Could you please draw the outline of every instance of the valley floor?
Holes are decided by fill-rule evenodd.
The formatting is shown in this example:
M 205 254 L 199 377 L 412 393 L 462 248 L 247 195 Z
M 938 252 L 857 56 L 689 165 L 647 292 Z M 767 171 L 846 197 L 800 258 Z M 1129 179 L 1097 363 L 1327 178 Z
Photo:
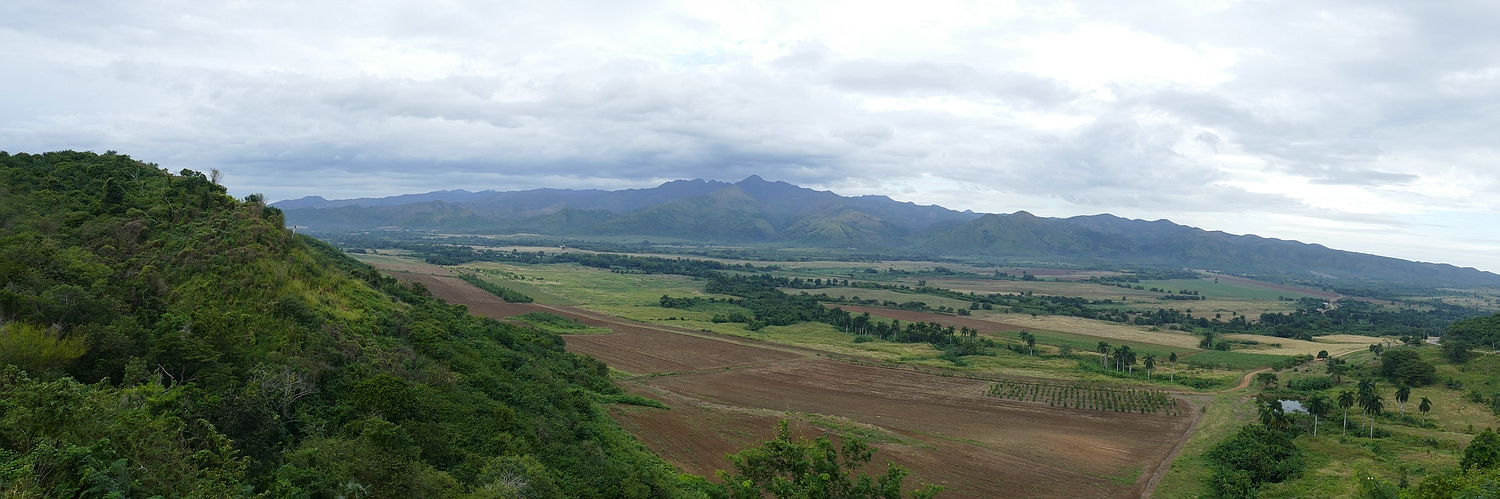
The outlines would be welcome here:
M 1140 497 L 1186 438 L 1199 413 L 1195 396 L 1177 397 L 1181 409 L 1172 415 L 1073 409 L 985 396 L 991 381 L 839 353 L 635 321 L 563 305 L 510 304 L 447 274 L 445 268 L 409 263 L 384 267 L 400 279 L 422 282 L 437 297 L 468 306 L 472 313 L 499 319 L 534 311 L 548 311 L 614 333 L 565 336 L 570 350 L 600 358 L 616 370 L 627 389 L 669 405 L 670 410 L 624 405 L 613 406 L 611 415 L 643 443 L 687 472 L 711 476 L 713 471 L 730 467 L 725 455 L 769 436 L 777 419 L 791 419 L 804 434 L 860 435 L 878 445 L 877 464 L 887 459 L 914 470 L 908 483 L 934 483 L 948 487 L 947 497 Z

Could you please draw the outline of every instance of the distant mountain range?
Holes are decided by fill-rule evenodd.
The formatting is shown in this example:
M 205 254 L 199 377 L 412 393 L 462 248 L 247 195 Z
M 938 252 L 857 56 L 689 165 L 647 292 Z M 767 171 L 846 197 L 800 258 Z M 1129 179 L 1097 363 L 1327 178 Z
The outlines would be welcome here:
M 392 228 L 491 233 L 534 233 L 558 236 L 643 236 L 723 243 L 771 243 L 783 245 L 858 249 L 897 253 L 1066 262 L 1103 265 L 1120 264 L 1310 278 L 1384 281 L 1426 286 L 1500 286 L 1500 275 L 1451 265 L 1416 262 L 1326 248 L 1322 245 L 1205 230 L 1164 221 L 1130 220 L 1106 214 L 1048 219 L 1022 211 L 1010 214 L 984 214 L 893 200 L 885 196 L 848 197 L 752 176 L 736 183 L 680 179 L 654 188 L 611 191 L 595 190 L 538 189 L 522 191 L 443 191 L 378 198 L 328 200 L 314 196 L 274 203 L 285 211 L 287 222 L 319 231 L 357 231 Z

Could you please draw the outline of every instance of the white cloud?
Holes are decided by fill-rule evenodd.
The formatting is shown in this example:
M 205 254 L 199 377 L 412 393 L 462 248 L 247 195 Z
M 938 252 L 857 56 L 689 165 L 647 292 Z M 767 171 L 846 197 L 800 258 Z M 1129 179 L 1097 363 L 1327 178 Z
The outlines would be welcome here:
M 55 2 L 15 0 L 0 8 L 0 150 L 115 149 L 174 168 L 225 169 L 236 192 L 265 192 L 271 197 L 380 195 L 444 188 L 639 187 L 674 178 L 740 179 L 752 173 L 853 194 L 875 193 L 984 212 L 1025 210 L 1056 216 L 1103 212 L 1319 242 L 1328 246 L 1499 270 L 1500 206 L 1500 6 L 1482 2 L 889 2 L 366 2 L 355 8 L 335 2 Z

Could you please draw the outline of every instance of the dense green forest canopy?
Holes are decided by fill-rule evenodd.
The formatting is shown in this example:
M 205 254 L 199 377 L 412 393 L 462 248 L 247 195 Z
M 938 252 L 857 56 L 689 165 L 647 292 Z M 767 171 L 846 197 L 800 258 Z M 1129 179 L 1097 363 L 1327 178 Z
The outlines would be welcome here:
M 1500 313 L 1488 316 L 1474 317 L 1455 322 L 1446 328 L 1445 341 L 1456 340 L 1478 345 L 1492 345 L 1500 341 Z
M 463 306 L 445 304 L 346 257 L 330 246 L 284 230 L 281 212 L 255 197 L 235 201 L 207 175 L 187 170 L 174 174 L 123 155 L 61 152 L 36 155 L 0 153 L 0 348 L 9 355 L 0 367 L 0 495 L 19 497 L 129 496 L 220 497 L 265 494 L 276 497 L 513 497 L 668 497 L 685 493 L 674 470 L 649 453 L 604 416 L 593 400 L 618 393 L 601 362 L 565 352 L 558 335 L 469 316 Z

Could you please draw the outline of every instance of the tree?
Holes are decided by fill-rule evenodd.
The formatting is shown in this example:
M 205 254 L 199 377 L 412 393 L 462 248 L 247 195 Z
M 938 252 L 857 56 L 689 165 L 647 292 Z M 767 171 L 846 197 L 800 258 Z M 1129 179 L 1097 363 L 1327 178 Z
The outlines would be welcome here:
M 1464 364 L 1476 356 L 1472 349 L 1472 344 L 1466 341 L 1458 339 L 1445 339 L 1442 346 L 1442 352 L 1445 358 L 1455 364 Z
M 1500 465 L 1500 436 L 1490 429 L 1486 429 L 1474 438 L 1465 450 L 1460 462 L 1461 468 L 1467 471 L 1471 469 L 1484 470 L 1495 468 Z
M 1329 363 L 1326 368 L 1327 373 L 1332 376 L 1335 382 L 1341 382 L 1342 378 L 1349 371 L 1349 366 L 1344 364 L 1339 364 L 1332 362 L 1337 359 L 1329 359 Z
M 1263 426 L 1274 429 L 1280 427 L 1280 421 L 1285 420 L 1285 412 L 1278 400 L 1269 397 L 1258 401 L 1256 405 L 1260 421 Z
M 1021 331 L 1019 335 L 1022 340 L 1026 343 L 1028 347 L 1028 351 L 1030 355 L 1034 355 L 1034 346 L 1036 342 L 1036 337 L 1032 334 L 1026 331 Z
M 1323 415 L 1326 415 L 1331 408 L 1330 402 L 1325 396 L 1317 395 L 1309 399 L 1307 402 L 1306 408 L 1310 414 L 1314 416 L 1313 436 L 1317 436 L 1318 418 Z
M 1381 355 L 1384 350 L 1384 345 L 1378 344 L 1372 344 L 1368 346 L 1369 351 L 1373 352 L 1378 359 Z
M 1378 395 L 1374 395 L 1363 401 L 1362 406 L 1368 414 L 1370 429 L 1370 438 L 1373 438 L 1373 434 L 1374 424 L 1373 417 L 1381 413 L 1383 406 L 1383 399 Z
M 1337 401 L 1339 406 L 1343 409 L 1343 430 L 1344 434 L 1347 434 L 1347 417 L 1348 411 L 1355 403 L 1355 392 L 1348 390 L 1344 390 L 1339 393 Z
M 1149 353 L 1144 356 L 1143 360 L 1143 364 L 1146 370 L 1147 370 L 1148 378 L 1149 380 L 1151 376 L 1151 372 L 1154 368 L 1156 364 L 1154 354 Z
M 1256 378 L 1257 382 L 1261 383 L 1266 389 L 1278 384 L 1279 380 L 1277 374 L 1270 372 L 1257 373 Z
M 1402 384 L 1418 386 L 1428 384 L 1434 381 L 1436 377 L 1434 366 L 1423 360 L 1415 349 L 1402 348 L 1387 352 L 1382 355 L 1379 370 L 1380 375 Z
M 1362 409 L 1362 411 L 1368 415 L 1368 404 L 1370 400 L 1374 399 L 1377 395 L 1375 391 L 1375 384 L 1373 380 L 1365 379 L 1359 381 L 1357 388 L 1357 403 Z
M 1110 345 L 1107 342 L 1101 341 L 1097 345 L 1097 350 L 1101 355 L 1101 366 L 1105 366 L 1105 361 L 1111 351 Z
M 1177 354 L 1174 352 L 1169 352 L 1168 361 L 1172 363 L 1176 362 L 1178 358 Z
M 1400 410 L 1400 414 L 1404 417 L 1404 404 L 1409 398 L 1412 389 L 1406 385 L 1400 385 L 1395 392 L 1395 398 L 1398 402 Z
M 1319 359 L 1325 359 L 1329 358 L 1329 354 L 1328 354 L 1327 350 L 1320 350 L 1317 354 L 1316 358 Z
M 1418 407 L 1419 411 L 1423 413 L 1423 420 L 1425 423 L 1425 418 L 1426 414 L 1430 411 L 1432 406 L 1431 402 L 1428 398 L 1424 396 L 1421 400 Z
M 837 450 L 826 435 L 810 441 L 804 438 L 793 439 L 786 420 L 781 420 L 774 439 L 729 456 L 735 472 L 718 471 L 718 476 L 725 481 L 732 499 L 762 499 L 768 495 L 778 499 L 807 498 L 841 498 L 898 499 L 902 497 L 901 484 L 909 470 L 889 463 L 885 475 L 873 479 L 863 473 L 854 474 L 873 459 L 874 450 L 860 438 L 847 438 L 842 448 Z M 912 498 L 930 498 L 944 488 L 934 485 L 927 485 L 910 493 Z

